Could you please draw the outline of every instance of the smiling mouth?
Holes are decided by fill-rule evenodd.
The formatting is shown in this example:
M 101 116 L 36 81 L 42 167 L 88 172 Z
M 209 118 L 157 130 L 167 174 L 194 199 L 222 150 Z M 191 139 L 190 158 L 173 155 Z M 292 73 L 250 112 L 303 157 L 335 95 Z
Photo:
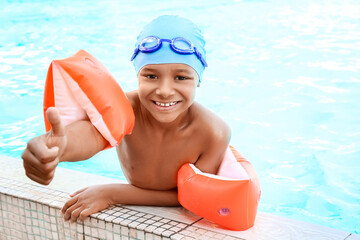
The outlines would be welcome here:
M 152 101 L 155 105 L 157 108 L 164 109 L 164 110 L 167 109 L 171 109 L 177 105 L 177 104 L 181 102 L 181 101 L 164 102 L 153 101 Z

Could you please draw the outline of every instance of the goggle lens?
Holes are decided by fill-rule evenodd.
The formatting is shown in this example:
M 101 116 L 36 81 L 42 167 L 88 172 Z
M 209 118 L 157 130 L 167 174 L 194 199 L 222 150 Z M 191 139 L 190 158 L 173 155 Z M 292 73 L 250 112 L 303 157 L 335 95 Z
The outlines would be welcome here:
M 192 44 L 188 41 L 185 41 L 187 40 L 180 38 L 178 38 L 173 41 L 173 47 L 177 49 L 175 50 L 178 50 L 191 53 L 193 52 L 193 48 Z
M 160 43 L 158 38 L 152 37 L 148 37 L 144 39 L 143 39 L 141 43 L 140 44 L 140 50 L 143 51 L 150 51 L 156 48 L 157 48 Z

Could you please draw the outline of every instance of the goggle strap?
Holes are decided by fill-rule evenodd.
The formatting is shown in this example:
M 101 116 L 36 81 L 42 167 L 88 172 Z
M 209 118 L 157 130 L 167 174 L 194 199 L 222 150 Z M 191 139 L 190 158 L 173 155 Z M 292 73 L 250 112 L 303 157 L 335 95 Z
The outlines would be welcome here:
M 131 58 L 131 61 L 135 60 L 134 59 L 137 55 L 139 51 L 139 46 L 136 48 L 135 48 L 134 52 Z

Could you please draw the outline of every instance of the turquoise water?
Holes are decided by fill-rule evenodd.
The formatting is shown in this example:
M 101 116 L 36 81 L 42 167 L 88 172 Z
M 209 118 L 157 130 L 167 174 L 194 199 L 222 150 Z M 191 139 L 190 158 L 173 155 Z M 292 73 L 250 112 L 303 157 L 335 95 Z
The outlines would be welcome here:
M 130 61 L 136 36 L 143 25 L 160 14 L 177 14 L 191 18 L 203 29 L 207 42 L 209 68 L 205 72 L 203 82 L 197 93 L 197 100 L 221 116 L 228 122 L 232 129 L 232 144 L 252 162 L 258 173 L 262 188 L 261 211 L 267 212 L 353 232 L 360 233 L 360 97 L 360 2 L 356 0 L 282 1 L 220 1 L 181 1 L 181 5 L 171 4 L 166 1 L 137 1 L 125 3 L 114 1 L 0 1 L 0 154 L 19 158 L 29 139 L 44 132 L 42 113 L 42 95 L 47 69 L 51 60 L 68 57 L 82 47 L 104 63 L 126 92 L 137 88 L 137 81 Z M 123 178 L 114 149 L 102 153 L 87 161 L 61 166 L 112 177 Z

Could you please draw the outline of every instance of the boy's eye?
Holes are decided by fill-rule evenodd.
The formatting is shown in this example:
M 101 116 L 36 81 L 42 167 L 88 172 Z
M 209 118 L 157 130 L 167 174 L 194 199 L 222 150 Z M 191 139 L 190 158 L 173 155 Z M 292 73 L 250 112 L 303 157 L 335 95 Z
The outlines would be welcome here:
M 190 78 L 183 76 L 182 76 L 178 76 L 177 75 L 176 80 L 185 80 Z
M 157 76 L 155 75 L 147 75 L 146 77 L 150 79 L 157 79 Z

